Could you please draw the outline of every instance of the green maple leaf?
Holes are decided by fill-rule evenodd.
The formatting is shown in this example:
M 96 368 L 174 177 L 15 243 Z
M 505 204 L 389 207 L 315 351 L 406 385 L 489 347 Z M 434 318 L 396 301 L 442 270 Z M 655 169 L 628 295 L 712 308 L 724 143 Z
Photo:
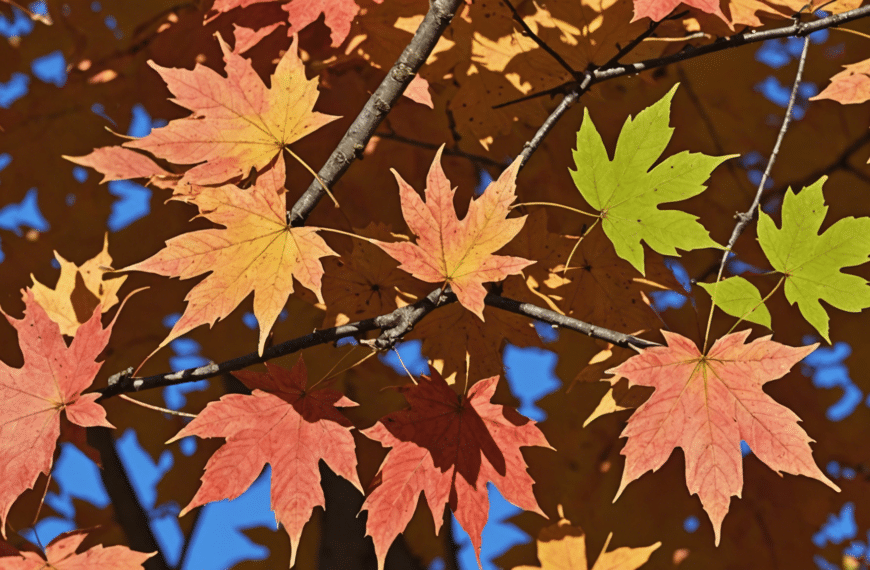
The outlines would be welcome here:
M 617 255 L 628 261 L 644 275 L 644 256 L 641 241 L 645 241 L 653 250 L 665 255 L 678 255 L 677 249 L 688 250 L 719 246 L 694 216 L 682 211 L 658 209 L 660 204 L 685 200 L 706 190 L 704 183 L 719 164 L 734 156 L 712 157 L 697 153 L 682 152 L 666 159 L 651 170 L 654 163 L 660 158 L 674 131 L 669 125 L 670 102 L 676 90 L 677 85 L 659 101 L 632 118 L 626 120 L 618 140 L 613 162 L 610 158 L 586 108 L 583 122 L 577 136 L 577 148 L 573 154 L 577 171 L 570 171 L 576 185 L 585 200 L 598 211 L 604 232 L 614 245 Z
M 822 187 L 827 177 L 822 178 L 796 195 L 789 189 L 785 196 L 782 207 L 782 229 L 778 228 L 770 216 L 759 210 L 758 237 L 761 246 L 772 267 L 785 276 L 785 296 L 791 304 L 797 303 L 802 315 L 829 342 L 829 316 L 820 302 L 822 300 L 836 308 L 851 312 L 858 312 L 870 306 L 870 289 L 863 278 L 840 272 L 842 268 L 864 264 L 870 255 L 870 218 L 843 218 L 819 235 L 819 231 L 828 208 L 824 203 Z
M 757 288 L 744 278 L 739 276 L 734 276 L 715 283 L 696 283 L 710 294 L 714 304 L 726 313 L 744 320 L 762 325 L 769 329 L 771 328 L 771 316 L 763 301 L 760 293 Z

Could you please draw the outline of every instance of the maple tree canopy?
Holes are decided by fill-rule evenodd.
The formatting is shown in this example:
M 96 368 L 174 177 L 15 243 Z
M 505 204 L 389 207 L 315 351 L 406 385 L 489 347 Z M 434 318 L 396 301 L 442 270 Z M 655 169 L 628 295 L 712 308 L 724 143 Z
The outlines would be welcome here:
M 870 526 L 869 382 L 870 234 L 870 6 L 856 0 L 220 0 L 173 2 L 1 0 L 0 13 L 0 353 L 0 569 L 185 568 L 632 570 L 637 568 L 728 569 L 860 568 L 870 557 L 863 533 Z M 201 530 L 221 507 L 233 513 L 220 523 L 260 547 L 249 555 Z M 265 488 L 270 498 L 262 514 L 243 506 Z

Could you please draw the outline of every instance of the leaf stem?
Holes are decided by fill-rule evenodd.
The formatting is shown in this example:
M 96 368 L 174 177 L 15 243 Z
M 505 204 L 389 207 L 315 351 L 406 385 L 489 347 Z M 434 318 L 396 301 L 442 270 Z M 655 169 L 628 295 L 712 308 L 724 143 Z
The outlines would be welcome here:
M 376 353 L 374 350 L 371 350 L 355 363 L 348 367 L 334 374 L 333 371 L 362 344 L 356 344 L 339 359 L 324 375 L 313 384 L 305 389 L 311 391 L 312 390 L 321 383 L 326 380 L 351 369 L 361 364 Z
M 141 406 L 141 407 L 168 414 L 183 417 L 195 418 L 198 416 L 195 414 L 173 410 L 145 403 L 134 399 L 122 393 L 119 397 L 132 403 Z
M 347 236 L 365 241 L 372 244 L 377 240 L 358 235 L 351 232 L 346 232 L 338 229 L 322 227 L 318 227 L 317 230 L 320 231 L 328 232 Z
M 323 189 L 333 202 L 336 207 L 340 207 L 339 203 L 328 187 L 326 183 L 319 174 L 312 169 L 309 165 L 288 147 L 284 146 L 285 150 L 301 164 L 308 172 L 312 174 Z
M 527 206 L 547 206 L 559 208 L 571 211 L 583 215 L 600 219 L 600 215 L 591 213 L 565 205 L 549 202 L 524 202 L 522 203 L 518 203 L 510 206 L 509 209 L 512 209 Z
M 761 301 L 740 317 L 728 331 L 725 335 L 732 333 L 738 324 L 759 307 L 763 305 L 777 290 L 784 281 L 785 277 L 786 276 L 782 275 L 774 287 Z
M 580 236 L 572 249 L 569 255 L 564 268 L 562 272 L 564 277 L 565 273 L 566 274 L 570 264 L 571 259 L 582 241 L 592 230 L 596 226 L 600 220 L 598 217 L 593 224 Z
M 832 30 L 837 31 L 849 33 L 868 39 L 870 39 L 870 35 L 854 30 L 846 28 L 831 28 Z
M 400 363 L 414 385 L 416 385 L 419 383 L 417 381 L 408 369 L 405 364 L 400 354 L 397 349 L 393 345 L 392 349 L 396 355 Z

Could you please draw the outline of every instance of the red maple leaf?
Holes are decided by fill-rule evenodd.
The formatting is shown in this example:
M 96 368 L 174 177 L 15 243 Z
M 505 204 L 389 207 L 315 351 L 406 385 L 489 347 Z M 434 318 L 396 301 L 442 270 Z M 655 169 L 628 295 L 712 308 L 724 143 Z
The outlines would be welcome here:
M 291 371 L 266 362 L 268 373 L 246 372 L 233 373 L 254 392 L 250 395 L 230 394 L 210 403 L 198 416 L 167 443 L 192 435 L 204 438 L 223 437 L 228 441 L 208 460 L 200 489 L 179 516 L 207 502 L 237 498 L 256 480 L 267 462 L 272 465 L 271 504 L 278 521 L 284 525 L 292 544 L 291 567 L 295 562 L 295 557 L 302 530 L 316 506 L 325 507 L 324 495 L 320 485 L 319 459 L 323 459 L 330 468 L 362 491 L 356 470 L 355 444 L 351 433 L 352 423 L 335 408 L 358 405 L 334 390 L 306 390 L 307 372 L 301 357 Z
M 399 267 L 423 281 L 450 285 L 459 302 L 483 320 L 484 299 L 487 292 L 483 286 L 484 282 L 501 281 L 509 275 L 515 274 L 535 262 L 519 257 L 492 255 L 515 237 L 523 227 L 526 216 L 506 219 L 515 196 L 515 180 L 521 161 L 519 157 L 470 204 L 465 219 L 458 220 L 453 202 L 455 192 L 440 165 L 443 145 L 436 154 L 428 174 L 424 202 L 416 191 L 392 169 L 400 188 L 400 196 L 403 215 L 411 231 L 418 236 L 417 243 L 372 241 L 403 265 Z
M 668 346 L 649 348 L 607 372 L 616 375 L 612 381 L 627 377 L 631 385 L 654 386 L 655 392 L 632 416 L 622 434 L 628 441 L 621 453 L 627 458 L 617 499 L 628 484 L 650 470 L 659 470 L 677 446 L 685 453 L 687 483 L 690 493 L 698 495 L 712 522 L 718 546 L 722 522 L 728 511 L 731 496 L 741 496 L 743 483 L 741 441 L 745 441 L 759 459 L 776 471 L 809 476 L 839 490 L 819 469 L 813 460 L 809 437 L 797 422 L 801 420 L 795 413 L 775 401 L 762 390 L 763 384 L 782 377 L 798 362 L 813 351 L 819 344 L 802 347 L 789 347 L 770 340 L 770 335 L 745 344 L 750 331 L 746 330 L 724 336 L 704 356 L 692 341 L 680 335 L 662 330 Z
M 498 376 L 479 381 L 463 396 L 457 395 L 435 370 L 430 370 L 430 377 L 423 376 L 419 384 L 400 388 L 410 405 L 409 409 L 387 415 L 362 434 L 391 448 L 375 479 L 375 487 L 361 508 L 368 511 L 367 534 L 372 536 L 381 570 L 389 547 L 399 533 L 405 529 L 415 510 L 419 494 L 424 491 L 437 534 L 440 530 L 444 506 L 448 503 L 457 520 L 468 533 L 479 561 L 482 530 L 486 523 L 489 505 L 486 484 L 492 481 L 507 500 L 523 509 L 546 516 L 540 509 L 532 491 L 533 481 L 520 451 L 521 446 L 551 447 L 534 423 L 510 408 L 490 403 L 496 388 Z
M 17 370 L 0 361 L 0 463 L 2 470 L 0 481 L 0 530 L 5 539 L 5 520 L 14 501 L 26 490 L 32 488 L 40 473 L 49 474 L 60 429 L 61 412 L 65 411 L 67 420 L 80 427 L 104 426 L 114 428 L 106 419 L 105 409 L 95 402 L 99 393 L 81 395 L 92 383 L 102 364 L 94 361 L 108 343 L 114 322 L 103 330 L 101 323 L 101 306 L 97 306 L 89 320 L 80 326 L 71 344 L 67 346 L 60 332 L 59 325 L 50 319 L 45 310 L 36 302 L 32 290 L 26 289 L 23 295 L 26 308 L 24 318 L 19 320 L 2 313 L 18 332 L 19 343 L 24 359 L 24 366 Z
M 45 559 L 35 552 L 21 552 L 16 555 L 0 558 L 0 566 L 5 570 L 43 570 L 49 568 L 59 570 L 88 570 L 100 568 L 110 568 L 114 570 L 141 570 L 144 563 L 157 553 L 143 553 L 134 551 L 125 546 L 115 546 L 105 547 L 98 545 L 78 554 L 74 553 L 87 536 L 87 531 L 77 530 L 61 534 L 45 547 Z

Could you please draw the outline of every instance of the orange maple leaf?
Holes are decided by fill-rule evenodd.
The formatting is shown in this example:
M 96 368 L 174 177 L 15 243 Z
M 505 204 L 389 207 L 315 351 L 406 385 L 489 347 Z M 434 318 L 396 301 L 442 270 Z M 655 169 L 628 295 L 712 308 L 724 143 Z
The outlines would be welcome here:
M 281 185 L 284 179 L 284 162 L 279 158 L 275 167 L 260 177 L 251 189 L 241 189 L 233 185 L 214 187 L 199 187 L 195 194 L 175 196 L 175 199 L 194 203 L 199 207 L 202 216 L 225 227 L 225 229 L 205 229 L 181 235 L 167 241 L 165 248 L 149 258 L 120 271 L 139 270 L 185 279 L 211 272 L 186 295 L 187 308 L 157 350 L 192 329 L 206 323 L 211 324 L 229 315 L 250 293 L 254 291 L 254 313 L 260 326 L 258 351 L 261 355 L 269 333 L 293 289 L 293 277 L 313 292 L 322 304 L 321 283 L 323 268 L 319 258 L 336 254 L 317 233 L 317 227 L 290 227 L 286 220 L 286 199 Z
M 228 441 L 208 460 L 201 486 L 189 504 L 181 511 L 180 516 L 199 506 L 210 502 L 238 497 L 256 480 L 267 462 L 272 466 L 272 509 L 290 536 L 292 547 L 290 567 L 294 565 L 296 553 L 302 530 L 316 506 L 325 507 L 324 495 L 320 485 L 319 459 L 323 459 L 334 472 L 346 479 L 362 492 L 356 469 L 355 444 L 351 433 L 352 423 L 335 408 L 357 406 L 355 402 L 332 390 L 306 390 L 307 372 L 301 357 L 291 371 L 266 362 L 268 373 L 240 372 L 233 374 L 254 392 L 250 395 L 229 394 L 209 404 L 198 416 L 167 443 L 192 435 L 204 438 L 223 437 Z
M 342 44 L 350 32 L 352 23 L 361 9 L 354 0 L 293 0 L 282 5 L 282 9 L 288 12 L 287 19 L 290 26 L 288 33 L 297 33 L 304 28 L 318 20 L 321 14 L 324 16 L 324 22 L 331 30 L 330 37 L 334 48 Z M 277 1 L 275 0 L 215 0 L 212 10 L 218 12 L 226 12 L 238 7 L 246 7 L 254 4 Z M 384 0 L 373 0 L 379 4 Z
M 403 215 L 410 229 L 417 237 L 417 243 L 372 241 L 401 263 L 400 267 L 422 281 L 450 285 L 459 302 L 483 320 L 484 299 L 487 292 L 483 286 L 484 282 L 500 281 L 509 275 L 515 274 L 535 262 L 523 258 L 493 255 L 515 237 L 523 227 L 526 216 L 507 219 L 511 204 L 515 199 L 515 181 L 521 162 L 520 156 L 493 182 L 487 187 L 482 196 L 471 202 L 466 217 L 459 221 L 453 202 L 455 192 L 441 167 L 442 145 L 437 152 L 428 174 L 424 202 L 416 191 L 392 169 L 400 188 L 400 196 Z
M 62 155 L 63 158 L 78 165 L 92 168 L 103 174 L 100 184 L 112 181 L 140 178 L 154 179 L 163 176 L 172 176 L 172 173 L 159 166 L 149 157 L 141 153 L 118 146 L 95 148 L 91 153 L 83 156 L 74 156 Z
M 47 568 L 59 570 L 80 570 L 100 568 L 110 568 L 114 570 L 141 570 L 144 563 L 157 553 L 141 553 L 119 545 L 107 547 L 98 545 L 76 555 L 77 550 L 87 536 L 87 531 L 77 530 L 60 534 L 45 547 L 45 558 L 34 552 L 20 552 L 16 555 L 0 558 L 0 566 L 5 570 L 43 570 Z
M 662 330 L 668 346 L 649 348 L 607 372 L 616 375 L 611 381 L 627 378 L 630 384 L 655 387 L 653 394 L 632 416 L 622 434 L 628 441 L 621 453 L 627 458 L 617 499 L 627 485 L 649 470 L 659 470 L 677 446 L 685 453 L 687 483 L 690 493 L 698 495 L 713 525 L 717 546 L 720 540 L 721 524 L 728 511 L 731 496 L 741 496 L 743 483 L 741 441 L 746 441 L 756 456 L 775 471 L 804 475 L 818 480 L 839 491 L 838 487 L 823 474 L 813 460 L 809 436 L 798 426 L 799 416 L 775 401 L 762 390 L 763 384 L 782 377 L 799 361 L 812 352 L 819 344 L 794 348 L 774 342 L 767 336 L 745 344 L 750 329 L 719 338 L 707 354 L 703 355 L 692 341 L 680 335 Z
M 721 9 L 719 0 L 634 0 L 634 15 L 632 22 L 648 17 L 652 20 L 656 21 L 660 21 L 667 16 L 681 3 L 707 13 L 715 15 L 719 17 L 727 24 L 731 25 L 730 21 L 724 14 Z
M 834 100 L 842 104 L 856 104 L 863 103 L 870 99 L 870 58 L 856 63 L 844 66 L 845 70 L 838 73 L 831 78 L 831 83 L 820 93 L 810 98 L 812 101 L 824 99 Z
M 60 433 L 62 410 L 70 422 L 81 427 L 103 426 L 114 428 L 106 419 L 105 409 L 95 402 L 99 393 L 81 395 L 92 383 L 102 364 L 94 361 L 108 343 L 113 323 L 104 329 L 101 325 L 101 307 L 97 307 L 87 321 L 80 326 L 75 337 L 68 347 L 64 341 L 58 324 L 51 320 L 44 309 L 36 302 L 33 292 L 27 288 L 23 295 L 26 308 L 24 318 L 19 320 L 2 313 L 18 333 L 19 345 L 24 358 L 24 366 L 17 370 L 0 361 L 0 462 L 3 466 L 0 482 L 0 531 L 5 539 L 5 520 L 13 503 L 25 490 L 32 488 L 39 474 L 50 472 L 54 450 Z
M 126 142 L 123 146 L 143 150 L 177 164 L 198 164 L 185 173 L 183 182 L 195 184 L 219 184 L 249 173 L 252 167 L 262 171 L 286 146 L 339 118 L 312 111 L 318 96 L 317 79 L 306 80 L 295 39 L 280 61 L 271 77 L 271 87 L 266 87 L 248 60 L 233 52 L 222 38 L 217 34 L 226 64 L 226 78 L 209 68 L 199 65 L 192 70 L 162 67 L 152 62 L 148 62 L 160 74 L 175 97 L 174 102 L 194 112 L 190 117 L 174 120 L 164 127 L 156 129 L 144 138 Z
M 533 481 L 520 451 L 521 446 L 551 447 L 535 423 L 510 408 L 490 403 L 498 381 L 498 376 L 479 381 L 463 396 L 458 396 L 435 370 L 430 370 L 430 377 L 423 376 L 418 384 L 400 388 L 411 408 L 390 414 L 362 434 L 391 448 L 375 479 L 376 487 L 365 500 L 362 509 L 368 511 L 367 534 L 372 536 L 380 570 L 383 570 L 387 551 L 397 535 L 405 529 L 415 510 L 419 494 L 424 493 L 438 533 L 442 524 L 444 507 L 448 504 L 459 522 L 469 535 L 479 562 L 482 530 L 486 523 L 489 505 L 486 484 L 493 481 L 507 500 L 525 510 L 543 515 L 532 491 Z

